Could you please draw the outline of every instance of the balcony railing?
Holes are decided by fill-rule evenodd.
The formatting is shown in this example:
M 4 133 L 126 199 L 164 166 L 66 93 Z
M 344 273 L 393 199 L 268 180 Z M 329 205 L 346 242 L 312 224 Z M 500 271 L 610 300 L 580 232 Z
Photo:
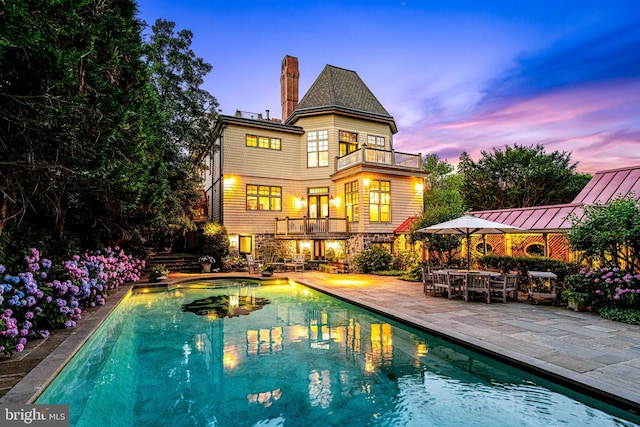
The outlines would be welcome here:
M 275 225 L 276 230 L 275 232 L 276 236 L 283 236 L 287 235 L 296 236 L 335 236 L 348 233 L 348 223 L 346 218 L 310 218 L 306 217 L 300 218 L 290 218 L 276 218 Z
M 355 151 L 337 159 L 337 169 L 338 171 L 360 164 L 370 164 L 385 165 L 405 168 L 410 169 L 421 169 L 421 156 L 418 154 L 411 154 L 385 150 L 368 147 L 362 147 Z

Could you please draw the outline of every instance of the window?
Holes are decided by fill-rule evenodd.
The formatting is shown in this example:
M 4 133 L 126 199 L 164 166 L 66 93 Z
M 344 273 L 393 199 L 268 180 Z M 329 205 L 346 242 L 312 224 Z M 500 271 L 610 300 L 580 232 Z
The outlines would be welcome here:
M 339 156 L 341 157 L 346 155 L 357 150 L 358 149 L 357 138 L 357 133 L 345 131 L 340 130 L 339 133 Z
M 273 138 L 264 136 L 252 135 L 246 134 L 246 147 L 255 147 L 267 149 L 277 150 L 281 149 L 281 138 Z
M 540 243 L 532 243 L 527 246 L 526 245 L 525 251 L 526 255 L 531 256 L 544 256 L 544 245 Z
M 240 235 L 239 238 L 239 253 L 241 254 L 245 254 L 252 253 L 253 247 L 253 241 L 252 236 L 244 236 Z
M 480 254 L 488 254 L 493 252 L 493 248 L 491 244 L 487 243 L 486 242 L 486 247 L 482 242 L 478 242 L 475 247 L 475 251 Z
M 328 130 L 322 130 L 320 131 L 308 131 L 307 139 L 308 167 L 319 167 L 328 166 Z
M 348 222 L 359 222 L 359 202 L 358 181 L 354 181 L 345 184 L 345 203 L 346 215 Z
M 390 222 L 390 181 L 371 180 L 369 187 L 369 218 L 370 222 Z
M 246 188 L 246 210 L 261 210 L 282 211 L 282 190 L 280 186 L 275 186 L 253 185 L 249 184 Z
M 380 136 L 368 135 L 367 136 L 367 145 L 369 146 L 373 146 L 373 148 L 384 149 L 385 147 L 385 138 Z

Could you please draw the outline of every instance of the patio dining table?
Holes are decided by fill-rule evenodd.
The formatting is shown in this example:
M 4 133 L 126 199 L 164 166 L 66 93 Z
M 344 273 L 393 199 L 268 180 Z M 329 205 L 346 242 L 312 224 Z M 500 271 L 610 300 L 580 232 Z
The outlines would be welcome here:
M 468 275 L 471 275 L 483 277 L 488 277 L 486 293 L 487 295 L 487 302 L 490 302 L 489 285 L 490 278 L 501 277 L 500 273 L 494 271 L 480 270 L 471 270 L 449 269 L 440 270 L 434 271 L 434 273 L 443 273 L 449 276 L 451 281 L 461 290 L 465 300 L 468 300 L 469 289 L 467 289 L 467 279 Z

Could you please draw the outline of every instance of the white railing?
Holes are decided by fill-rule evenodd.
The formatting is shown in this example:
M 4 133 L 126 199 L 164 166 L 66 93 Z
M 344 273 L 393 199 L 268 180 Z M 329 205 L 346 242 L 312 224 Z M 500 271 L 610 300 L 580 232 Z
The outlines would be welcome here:
M 346 218 L 312 218 L 305 217 L 301 218 L 276 218 L 275 231 L 275 235 L 316 235 L 339 234 L 348 233 L 348 223 Z
M 406 168 L 411 169 L 421 169 L 421 156 L 418 154 L 412 154 L 390 151 L 367 147 L 362 147 L 355 151 L 337 159 L 337 171 L 342 170 L 358 164 L 375 164 Z

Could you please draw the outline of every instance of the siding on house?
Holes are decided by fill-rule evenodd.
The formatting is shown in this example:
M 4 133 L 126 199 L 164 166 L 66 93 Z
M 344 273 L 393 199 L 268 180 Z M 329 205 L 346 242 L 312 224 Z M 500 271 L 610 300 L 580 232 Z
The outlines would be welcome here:
M 417 162 L 412 166 L 394 164 L 393 135 L 396 131 L 395 122 L 354 72 L 328 66 L 304 99 L 304 108 L 295 109 L 286 122 L 264 119 L 255 114 L 248 118 L 239 112 L 234 116 L 221 115 L 216 127 L 218 148 L 207 161 L 209 168 L 204 174 L 205 186 L 211 219 L 224 225 L 230 235 L 273 236 L 277 234 L 276 219 L 301 220 L 309 214 L 308 209 L 302 202 L 308 202 L 310 188 L 328 188 L 325 199 L 329 198 L 328 217 L 346 224 L 345 183 L 358 181 L 359 220 L 329 237 L 365 241 L 361 236 L 386 234 L 391 241 L 395 237 L 394 230 L 408 218 L 421 213 L 423 204 L 422 186 L 425 173 L 420 167 L 421 163 L 418 155 L 413 155 Z M 370 161 L 363 158 L 338 169 L 339 131 L 356 132 L 358 146 L 366 145 L 368 136 L 384 137 L 384 147 L 391 162 Z M 368 181 L 381 180 L 390 182 L 390 222 L 373 222 L 369 220 L 370 190 L 364 183 Z M 281 187 L 281 210 L 256 210 L 247 208 L 247 185 Z M 307 138 L 311 131 L 327 131 L 328 145 L 328 166 L 308 167 Z M 247 134 L 280 139 L 280 149 L 249 147 L 246 143 Z M 299 237 L 286 235 L 279 238 L 323 240 L 328 237 L 321 234 L 305 235 Z M 296 70 L 283 71 L 284 79 L 296 78 Z M 283 66 L 297 67 L 297 61 L 283 61 Z M 353 94 L 337 94 L 336 90 L 352 90 Z

